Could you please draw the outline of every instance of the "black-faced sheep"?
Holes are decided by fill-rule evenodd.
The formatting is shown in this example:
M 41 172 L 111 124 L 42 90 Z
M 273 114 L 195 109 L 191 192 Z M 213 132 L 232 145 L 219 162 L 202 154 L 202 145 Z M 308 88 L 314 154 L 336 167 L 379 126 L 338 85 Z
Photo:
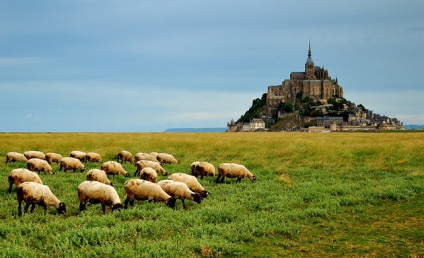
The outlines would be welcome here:
M 196 177 L 199 176 L 200 176 L 202 180 L 204 176 L 215 176 L 215 169 L 214 165 L 208 162 L 193 162 L 190 167 L 192 175 Z
M 8 177 L 9 187 L 8 193 L 10 194 L 12 189 L 12 186 L 14 183 L 17 188 L 21 183 L 26 182 L 35 182 L 41 184 L 42 184 L 42 181 L 37 173 L 31 171 L 23 168 L 17 168 L 19 169 L 15 169 L 10 172 Z
M 162 164 L 177 164 L 178 162 L 173 155 L 166 153 L 158 153 L 156 159 Z
M 199 193 L 201 197 L 205 198 L 208 196 L 208 192 L 205 189 L 198 181 L 195 176 L 190 175 L 183 173 L 175 173 L 168 176 L 169 181 L 170 180 L 172 180 L 185 183 L 189 188 L 191 190 L 194 192 Z
M 167 175 L 167 173 L 164 168 L 160 165 L 160 163 L 152 161 L 141 160 L 137 162 L 136 163 L 136 170 L 134 174 L 134 176 L 140 174 L 141 170 L 144 168 L 149 167 L 153 169 L 158 173 L 160 173 L 163 175 Z
M 83 165 L 79 159 L 71 157 L 66 157 L 61 159 L 60 164 L 59 171 L 62 171 L 63 168 L 65 173 L 68 170 L 72 170 L 74 173 L 76 170 L 80 170 L 80 172 L 83 172 L 85 170 L 85 166 Z
M 88 152 L 87 154 L 86 152 L 86 161 L 91 162 L 101 162 L 101 155 L 97 153 L 92 152 Z
M 46 161 L 50 164 L 54 162 L 57 162 L 55 163 L 59 164 L 60 160 L 63 158 L 61 154 L 55 153 L 49 152 L 51 153 L 46 153 L 45 156 Z
M 115 176 L 115 174 L 119 174 L 125 176 L 125 177 L 129 177 L 130 176 L 128 172 L 124 170 L 124 169 L 120 163 L 113 161 L 106 161 L 108 162 L 104 162 L 101 166 L 101 170 L 103 170 L 107 173 L 106 174 Z
M 82 162 L 86 162 L 86 153 L 81 151 L 73 151 L 70 153 L 70 157 L 79 159 Z
M 108 179 L 105 171 L 98 169 L 92 169 L 88 171 L 86 175 L 86 179 L 89 181 L 96 181 L 109 185 L 113 186 L 113 183 Z
M 135 158 L 135 162 L 137 162 L 141 160 L 145 160 L 159 162 L 156 157 L 156 156 L 153 155 L 148 153 L 138 153 L 134 156 Z
M 215 182 L 218 183 L 220 182 L 223 183 L 225 177 L 232 178 L 237 178 L 236 182 L 240 182 L 242 178 L 248 177 L 246 178 L 248 178 L 252 181 L 256 180 L 256 177 L 243 165 L 232 163 L 223 163 L 219 165 L 218 170 L 218 174 L 217 178 Z
M 112 186 L 104 184 L 100 182 L 96 181 L 83 181 L 78 187 L 78 196 L 80 203 L 79 209 L 81 211 L 85 210 L 87 202 L 94 204 L 101 203 L 103 215 L 105 212 L 106 206 L 110 206 L 112 208 L 112 212 L 115 210 L 120 210 L 123 206 L 121 202 L 118 194 L 116 190 Z
M 146 180 L 155 183 L 157 183 L 158 175 L 156 171 L 153 168 L 149 167 L 144 167 L 140 172 L 140 179 Z
M 139 200 L 145 200 L 159 202 L 163 202 L 169 207 L 174 208 L 176 199 L 173 198 L 162 189 L 158 184 L 150 182 L 145 180 L 137 179 L 131 179 L 126 181 L 124 185 L 127 197 L 124 203 L 126 209 L 129 202 L 132 207 L 134 204 L 134 199 Z
M 184 183 L 171 180 L 163 180 L 158 182 L 158 185 L 168 194 L 172 197 L 176 199 L 180 199 L 182 201 L 183 207 L 185 210 L 186 208 L 184 200 L 186 199 L 194 201 L 199 204 L 201 203 L 202 199 L 200 195 L 190 190 L 186 184 Z
M 27 158 L 22 154 L 17 152 L 8 152 L 6 155 L 6 165 L 9 162 L 17 162 L 17 161 L 25 163 L 27 162 Z
M 58 213 L 58 214 L 62 214 L 66 213 L 66 205 L 59 200 L 52 192 L 48 186 L 33 182 L 25 182 L 20 184 L 17 188 L 18 211 L 18 215 L 22 217 L 21 204 L 24 200 L 26 204 L 24 208 L 24 213 L 27 213 L 29 206 L 32 205 L 30 212 L 32 213 L 34 209 L 36 204 L 44 208 L 44 214 L 46 214 L 47 208 L 50 205 L 55 207 Z
M 126 162 L 129 162 L 130 164 L 134 164 L 134 159 L 133 154 L 125 150 L 121 150 L 118 154 L 117 158 L 117 162 L 120 162 L 122 164 Z
M 43 172 L 46 174 L 47 172 L 50 174 L 54 174 L 54 173 L 51 167 L 46 160 L 41 159 L 37 158 L 31 158 L 33 159 L 29 159 L 27 163 L 27 167 L 30 171 L 34 171 Z
M 32 158 L 37 158 L 45 160 L 45 154 L 43 152 L 39 151 L 27 151 L 23 153 L 24 155 L 28 160 Z

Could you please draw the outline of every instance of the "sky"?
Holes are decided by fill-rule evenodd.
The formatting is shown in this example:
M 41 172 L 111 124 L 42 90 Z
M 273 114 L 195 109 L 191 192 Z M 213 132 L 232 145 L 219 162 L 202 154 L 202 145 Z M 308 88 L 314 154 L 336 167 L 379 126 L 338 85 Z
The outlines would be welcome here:
M 377 113 L 397 118 L 405 124 L 424 124 L 424 0 L 375 0 L 365 1 L 323 0 L 319 1 L 249 0 L 238 1 L 166 0 L 137 1 L 133 0 L 63 0 L 23 1 L 5 0 L 0 2 L 0 132 L 162 132 L 169 128 L 183 128 L 224 127 L 232 119 L 237 120 L 251 106 L 253 99 L 261 97 L 269 85 L 277 85 L 289 77 L 291 72 L 303 72 L 310 40 L 314 65 L 324 66 L 343 88 L 345 98 Z

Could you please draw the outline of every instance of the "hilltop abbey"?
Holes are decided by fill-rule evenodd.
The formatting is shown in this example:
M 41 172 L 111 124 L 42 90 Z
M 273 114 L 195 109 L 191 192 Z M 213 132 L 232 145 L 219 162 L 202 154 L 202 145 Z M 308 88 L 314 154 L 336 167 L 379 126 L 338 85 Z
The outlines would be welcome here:
M 305 72 L 292 72 L 289 79 L 284 80 L 281 85 L 269 86 L 268 89 L 266 103 L 268 116 L 272 116 L 277 114 L 280 103 L 288 103 L 295 104 L 296 98 L 303 98 L 308 97 L 316 101 L 320 101 L 325 104 L 329 98 L 335 97 L 338 98 L 343 98 L 343 89 L 338 83 L 337 79 L 333 80 L 328 74 L 328 71 L 318 66 L 314 66 L 311 53 L 310 43 L 309 42 L 308 57 L 305 64 Z

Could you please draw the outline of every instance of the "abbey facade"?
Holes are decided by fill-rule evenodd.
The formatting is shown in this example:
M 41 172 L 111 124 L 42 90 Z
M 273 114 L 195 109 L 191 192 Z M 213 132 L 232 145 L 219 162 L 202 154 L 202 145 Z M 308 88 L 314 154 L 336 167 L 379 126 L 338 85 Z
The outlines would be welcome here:
M 325 104 L 327 100 L 333 97 L 339 98 L 343 98 L 343 89 L 338 83 L 337 79 L 333 80 L 328 74 L 328 71 L 318 66 L 314 66 L 311 54 L 311 49 L 309 43 L 308 57 L 305 64 L 305 72 L 292 72 L 289 79 L 284 80 L 281 85 L 269 86 L 267 94 L 267 112 L 268 116 L 273 116 L 277 114 L 280 103 L 290 103 L 294 105 L 297 97 L 303 98 L 308 97 L 316 101 L 320 101 Z

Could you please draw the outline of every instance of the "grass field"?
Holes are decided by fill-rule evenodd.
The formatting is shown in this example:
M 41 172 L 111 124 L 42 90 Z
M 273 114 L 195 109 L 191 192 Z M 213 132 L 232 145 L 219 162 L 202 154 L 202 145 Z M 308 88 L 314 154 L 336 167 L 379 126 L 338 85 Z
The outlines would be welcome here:
M 411 133 L 149 133 L 0 133 L 0 172 L 3 179 L 0 189 L 0 257 L 206 257 L 415 257 L 424 257 L 424 132 Z M 172 154 L 179 160 L 179 164 L 164 166 L 168 173 L 179 172 L 189 173 L 189 166 L 194 161 L 209 161 L 217 167 L 221 162 L 243 163 L 258 179 L 253 183 L 246 179 L 237 184 L 234 179 L 226 179 L 224 184 L 216 184 L 211 176 L 200 181 L 211 194 L 200 204 L 186 201 L 188 209 L 184 210 L 179 202 L 175 211 L 160 203 L 136 202 L 134 207 L 112 213 L 108 208 L 104 216 L 99 205 L 87 206 L 87 210 L 80 214 L 76 188 L 85 178 L 85 173 L 58 172 L 58 165 L 54 164 L 55 175 L 40 175 L 43 181 L 67 207 L 67 214 L 60 217 L 52 206 L 45 216 L 38 206 L 33 213 L 17 217 L 16 190 L 8 194 L 7 174 L 14 168 L 25 167 L 23 163 L 5 164 L 5 154 L 10 151 L 23 152 L 30 150 L 59 153 L 67 157 L 72 150 L 100 152 L 104 161 L 115 160 L 118 152 L 123 149 L 133 152 L 166 152 Z M 126 200 L 123 185 L 127 178 L 116 176 L 113 181 L 122 201 Z M 101 163 L 85 163 L 87 171 L 92 168 L 100 168 Z M 124 167 L 132 176 L 136 167 L 124 163 Z

